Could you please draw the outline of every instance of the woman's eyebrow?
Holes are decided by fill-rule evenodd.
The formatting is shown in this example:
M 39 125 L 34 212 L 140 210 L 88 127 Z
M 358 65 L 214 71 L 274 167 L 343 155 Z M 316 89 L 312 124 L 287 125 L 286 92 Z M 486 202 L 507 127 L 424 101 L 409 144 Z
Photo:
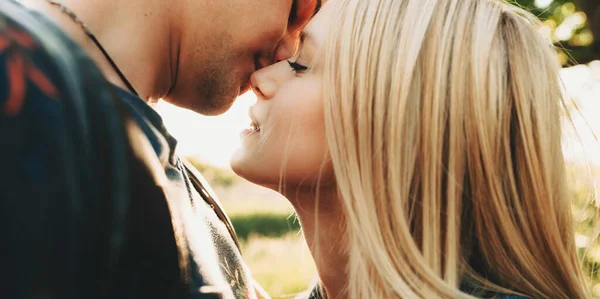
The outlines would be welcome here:
M 313 39 L 311 34 L 310 33 L 306 31 L 302 31 L 300 34 L 300 47 L 304 46 L 304 45 L 308 40 L 310 43 L 314 43 L 314 39 Z
M 310 58 L 312 52 L 316 45 L 315 46 L 315 41 L 314 37 L 315 36 L 310 33 L 305 31 L 301 31 L 299 35 L 299 40 L 297 48 L 295 55 L 299 55 L 302 53 L 305 55 L 309 55 Z

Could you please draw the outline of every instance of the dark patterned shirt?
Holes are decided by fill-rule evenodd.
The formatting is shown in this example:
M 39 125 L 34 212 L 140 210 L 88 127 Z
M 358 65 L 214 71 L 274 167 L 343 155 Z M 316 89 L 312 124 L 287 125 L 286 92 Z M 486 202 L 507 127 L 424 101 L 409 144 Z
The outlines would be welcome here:
M 96 110 L 83 120 L 73 117 L 75 109 L 84 110 L 98 104 L 89 102 L 101 93 L 118 97 L 125 108 L 146 136 L 163 168 L 167 179 L 165 193 L 186 208 L 181 210 L 183 222 L 189 278 L 187 298 L 255 298 L 252 280 L 233 239 L 225 225 L 191 185 L 189 175 L 178 156 L 174 153 L 177 142 L 167 131 L 160 116 L 140 98 L 122 89 L 107 83 L 95 65 L 76 44 L 54 24 L 39 13 L 33 12 L 12 1 L 0 0 L 0 238 L 0 298 L 76 298 L 68 289 L 85 279 L 76 273 L 81 265 L 72 265 L 68 262 L 75 256 L 93 256 L 88 259 L 79 259 L 99 267 L 103 266 L 100 261 L 113 262 L 90 254 L 97 248 L 108 248 L 113 239 L 94 239 L 105 232 L 81 231 L 92 220 L 78 218 L 77 208 L 82 211 L 109 209 L 104 201 L 112 189 L 129 187 L 121 185 L 121 171 L 107 176 L 105 158 L 122 149 L 117 137 L 101 135 L 107 128 L 98 128 L 94 115 L 104 112 Z M 145 284 L 133 275 L 121 280 L 120 284 Z M 57 65 L 70 65 L 84 76 L 62 71 Z M 134 256 L 140 258 L 136 263 L 150 269 L 153 261 Z M 91 136 L 89 144 L 77 138 L 79 133 Z M 65 87 L 68 80 L 78 83 L 69 91 Z M 146 289 L 160 289 L 163 285 L 146 285 Z M 119 110 L 111 104 L 106 104 L 106 111 Z M 118 209 L 119 201 L 110 205 L 110 209 Z M 90 294 L 108 285 L 89 290 Z M 65 273 L 72 273 L 72 279 L 68 280 Z M 118 120 L 107 125 L 119 125 Z M 81 242 L 88 242 L 87 247 L 82 247 Z M 138 298 L 134 292 L 128 298 Z

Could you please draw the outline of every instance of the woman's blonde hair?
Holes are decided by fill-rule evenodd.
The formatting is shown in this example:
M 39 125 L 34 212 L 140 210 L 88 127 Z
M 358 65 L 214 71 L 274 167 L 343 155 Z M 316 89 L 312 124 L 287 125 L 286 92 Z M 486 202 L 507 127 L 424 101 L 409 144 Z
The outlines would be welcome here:
M 563 101 L 559 79 L 559 65 L 553 48 L 536 30 L 536 19 L 519 8 L 494 0 L 337 0 L 330 3 L 335 11 L 329 41 L 324 50 L 324 84 L 327 139 L 344 213 L 349 262 L 347 298 L 471 298 L 460 290 L 469 289 L 471 294 L 497 293 L 520 294 L 536 298 L 587 298 L 587 288 L 576 252 L 561 142 L 561 113 Z

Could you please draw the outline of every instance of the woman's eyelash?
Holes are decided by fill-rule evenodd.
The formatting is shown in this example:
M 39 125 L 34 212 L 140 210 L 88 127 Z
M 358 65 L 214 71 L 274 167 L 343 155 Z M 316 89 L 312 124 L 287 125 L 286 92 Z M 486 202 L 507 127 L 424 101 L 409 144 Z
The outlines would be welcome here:
M 308 69 L 308 67 L 301 65 L 295 62 L 289 61 L 289 60 L 287 61 L 290 66 L 293 70 L 297 72 L 304 71 Z

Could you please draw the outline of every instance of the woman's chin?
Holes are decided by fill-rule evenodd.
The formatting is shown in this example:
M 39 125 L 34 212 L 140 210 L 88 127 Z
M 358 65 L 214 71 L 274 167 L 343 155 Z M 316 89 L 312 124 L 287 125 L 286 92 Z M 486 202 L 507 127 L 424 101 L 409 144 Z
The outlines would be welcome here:
M 269 188 L 269 186 L 273 184 L 271 181 L 270 171 L 264 167 L 267 164 L 258 162 L 259 158 L 251 154 L 243 146 L 235 151 L 230 160 L 230 166 L 234 173 L 239 176 L 252 183 Z M 274 177 L 272 181 L 278 181 Z
M 233 154 L 231 158 L 230 159 L 230 166 L 233 171 L 239 176 L 245 178 L 244 174 L 245 156 L 245 152 L 243 148 L 238 148 Z

